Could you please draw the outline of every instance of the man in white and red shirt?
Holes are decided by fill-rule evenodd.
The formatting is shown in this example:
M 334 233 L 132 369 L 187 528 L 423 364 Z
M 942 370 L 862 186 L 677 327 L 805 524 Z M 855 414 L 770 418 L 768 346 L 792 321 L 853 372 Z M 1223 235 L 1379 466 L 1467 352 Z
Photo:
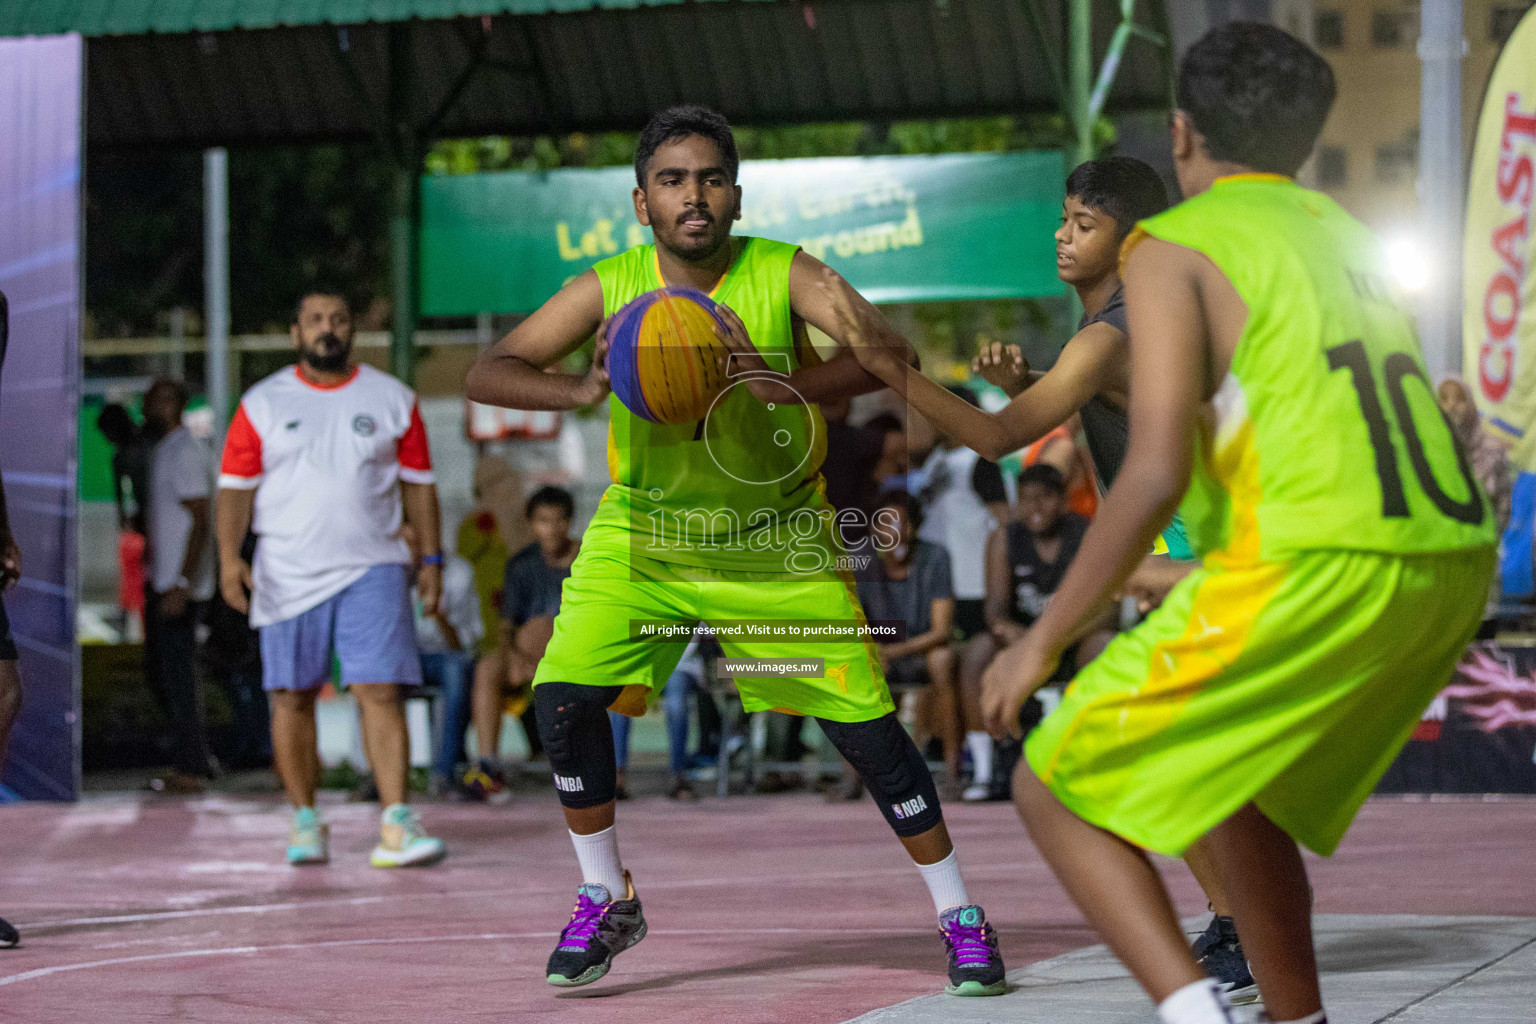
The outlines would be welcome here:
M 248 614 L 260 634 L 264 687 L 271 697 L 274 758 L 295 813 L 287 856 L 293 865 L 328 861 L 328 832 L 314 809 L 319 770 L 314 706 L 320 686 L 331 676 L 333 656 L 361 710 L 363 738 L 384 810 L 372 863 L 379 868 L 431 863 L 444 856 L 442 841 L 427 836 L 407 804 L 408 736 L 399 687 L 422 681 L 410 597 L 412 552 L 400 531 L 408 521 L 425 551 L 415 584 L 430 615 L 440 595 L 442 564 L 438 503 L 425 432 L 414 393 L 402 382 L 351 359 L 353 329 L 349 303 L 340 295 L 317 291 L 301 298 L 291 330 L 300 361 L 262 380 L 245 394 L 228 430 L 219 482 L 217 518 L 221 589 L 226 603 Z M 259 537 L 252 566 L 239 557 L 248 528 Z

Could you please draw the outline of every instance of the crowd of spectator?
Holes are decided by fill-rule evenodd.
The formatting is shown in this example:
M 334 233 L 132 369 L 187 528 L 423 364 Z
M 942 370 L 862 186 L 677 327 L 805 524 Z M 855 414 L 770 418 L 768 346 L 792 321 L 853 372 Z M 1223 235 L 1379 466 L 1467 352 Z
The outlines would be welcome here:
M 920 743 L 943 765 L 950 794 L 967 801 L 1006 799 L 1017 742 L 996 743 L 981 726 L 980 679 L 1000 650 L 1021 638 L 1060 584 L 1099 504 L 1098 485 L 1076 419 L 1040 438 L 1005 469 L 948 440 L 883 411 L 854 423 L 849 400 L 822 406 L 827 432 L 826 490 L 838 524 L 867 620 L 901 623 L 900 638 L 876 645 L 882 669 Z M 181 424 L 188 396 L 179 380 L 159 379 L 145 393 L 142 425 L 118 404 L 105 407 L 98 425 L 112 443 L 114 491 L 121 525 L 125 616 L 142 616 L 145 679 L 166 723 L 167 771 L 152 787 L 170 793 L 197 794 L 222 765 L 265 766 L 272 755 L 256 632 L 217 593 L 212 535 L 213 454 Z M 454 551 L 443 563 L 441 596 L 430 613 L 415 599 L 415 631 L 424 693 L 434 698 L 434 735 L 428 790 L 432 797 L 495 802 L 509 797 L 508 769 L 501 757 L 504 720 L 517 720 L 529 761 L 543 757 L 531 699 L 531 683 L 559 610 L 561 588 L 580 549 L 573 495 L 548 484 L 527 495 L 522 475 L 505 459 L 489 454 L 476 462 L 473 507 L 456 532 Z M 723 726 L 709 665 L 721 648 L 701 625 L 658 697 L 666 725 L 670 798 L 693 801 L 698 773 L 716 764 Z M 1436 393 L 1479 481 L 1492 497 L 1502 530 L 1510 520 L 1512 476 L 1505 449 L 1484 431 L 1465 386 L 1448 378 Z M 1065 657 L 1054 681 L 1026 706 L 1025 725 L 1038 721 L 1076 669 L 1111 639 L 1118 623 L 1110 620 Z M 804 756 L 803 719 L 772 714 L 769 761 L 796 762 Z M 216 753 L 211 745 L 199 676 L 221 688 L 233 725 Z M 632 718 L 611 714 L 621 799 L 626 797 Z M 762 792 L 799 787 L 804 781 L 770 770 L 758 782 Z M 847 771 L 829 799 L 858 798 L 858 779 Z M 975 392 L 956 384 L 950 390 L 974 405 Z

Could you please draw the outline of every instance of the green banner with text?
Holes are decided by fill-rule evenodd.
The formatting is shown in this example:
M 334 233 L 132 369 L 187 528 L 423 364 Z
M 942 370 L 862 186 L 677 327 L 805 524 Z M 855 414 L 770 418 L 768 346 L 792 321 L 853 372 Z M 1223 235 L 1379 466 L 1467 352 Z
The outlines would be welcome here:
M 1053 234 L 1059 221 L 1064 184 L 1064 158 L 1057 152 L 747 161 L 740 168 L 743 214 L 734 232 L 795 242 L 842 273 L 865 297 L 881 303 L 1031 298 L 1061 295 L 1063 288 L 1056 275 Z M 565 283 L 601 259 L 650 240 L 650 232 L 636 222 L 631 198 L 633 170 L 614 167 L 536 172 L 496 172 L 423 178 L 420 246 L 421 312 L 428 316 L 531 312 Z

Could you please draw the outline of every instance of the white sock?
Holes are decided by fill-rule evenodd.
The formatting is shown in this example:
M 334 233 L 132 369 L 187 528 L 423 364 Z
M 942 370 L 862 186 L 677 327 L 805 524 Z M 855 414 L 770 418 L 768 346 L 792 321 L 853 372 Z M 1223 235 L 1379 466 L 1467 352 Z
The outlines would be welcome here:
M 974 731 L 966 733 L 966 744 L 971 755 L 974 769 L 973 776 L 973 784 L 986 784 L 991 781 L 993 764 L 993 741 L 990 735 L 983 731 Z
M 582 872 L 583 883 L 598 883 L 605 887 L 614 901 L 626 897 L 626 885 L 619 855 L 615 825 L 592 835 L 578 835 L 572 831 L 571 836 Z
M 1226 1000 L 1222 996 L 1215 982 L 1209 979 L 1203 979 L 1177 990 L 1157 1006 L 1162 1024 L 1230 1024 L 1231 1018 Z
M 1276 1024 L 1327 1024 L 1325 1011 L 1321 1010 L 1306 1017 L 1287 1022 L 1276 1022 Z
M 970 901 L 958 865 L 956 853 L 953 849 L 943 860 L 929 865 L 916 865 L 929 889 L 937 912 L 940 916 L 950 908 L 969 905 Z

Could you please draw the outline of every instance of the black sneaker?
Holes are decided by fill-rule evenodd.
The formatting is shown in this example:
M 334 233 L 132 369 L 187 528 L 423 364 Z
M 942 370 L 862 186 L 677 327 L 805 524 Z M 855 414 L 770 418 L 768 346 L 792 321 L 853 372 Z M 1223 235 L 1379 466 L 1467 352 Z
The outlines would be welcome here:
M 1006 990 L 1005 971 L 994 930 L 986 921 L 981 906 L 970 905 L 948 909 L 940 918 L 941 930 L 948 956 L 948 983 L 945 990 L 947 994 L 958 996 L 991 996 L 1003 994 Z
M 1231 917 L 1213 915 L 1211 923 L 1192 945 L 1192 951 L 1209 977 L 1216 981 L 1234 1006 L 1255 1002 L 1259 997 L 1258 988 L 1250 970 L 1239 940 L 1234 921 Z
M 1236 938 L 1235 922 L 1232 918 L 1213 914 L 1212 918 L 1205 929 L 1191 944 L 1191 951 L 1197 960 L 1203 958 L 1210 950 L 1223 941 L 1224 937 Z
M 562 987 L 574 987 L 588 984 L 601 978 L 608 972 L 616 955 L 640 942 L 645 937 L 647 926 L 627 870 L 624 875 L 627 892 L 625 898 L 614 900 L 602 884 L 586 883 L 578 888 L 577 901 L 570 921 L 562 931 L 559 942 L 548 961 L 546 979 L 550 984 Z
M 3 919 L 0 919 L 0 948 L 8 948 L 15 947 L 19 942 L 20 936 L 16 929 Z

